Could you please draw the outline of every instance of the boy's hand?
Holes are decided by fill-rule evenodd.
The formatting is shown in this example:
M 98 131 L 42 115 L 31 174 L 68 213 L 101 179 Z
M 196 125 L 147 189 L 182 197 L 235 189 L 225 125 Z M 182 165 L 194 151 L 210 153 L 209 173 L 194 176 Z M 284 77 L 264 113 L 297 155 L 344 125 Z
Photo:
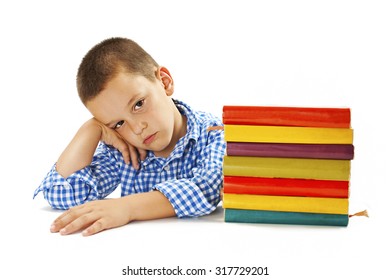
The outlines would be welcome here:
M 51 232 L 58 232 L 63 235 L 70 234 L 82 230 L 82 234 L 85 236 L 91 235 L 107 229 L 118 227 L 126 224 L 134 220 L 147 220 L 164 218 L 168 217 L 172 217 L 176 215 L 174 208 L 166 197 L 158 191 L 134 194 L 114 199 L 101 200 L 91 201 L 81 205 L 71 208 L 58 217 L 53 223 L 50 228 Z
M 129 164 L 130 162 L 135 169 L 139 169 L 138 157 L 143 161 L 146 157 L 147 151 L 142 149 L 138 149 L 129 143 L 118 134 L 114 129 L 110 128 L 96 120 L 95 120 L 100 126 L 102 130 L 101 140 L 108 145 L 112 146 L 119 150 L 122 154 L 126 163 Z
M 58 232 L 63 235 L 70 234 L 82 230 L 82 234 L 86 236 L 94 234 L 104 230 L 124 225 L 130 222 L 130 218 L 128 206 L 125 198 L 118 198 L 116 199 L 112 199 L 92 201 L 72 208 L 66 211 L 55 220 L 50 228 L 51 232 Z
M 124 161 L 128 164 L 131 162 L 134 168 L 139 169 L 138 157 L 143 161 L 146 157 L 146 150 L 137 149 L 121 137 L 115 130 L 108 127 L 93 118 L 82 125 L 72 140 L 57 160 L 57 172 L 66 178 L 75 172 L 91 164 L 92 159 L 99 141 L 102 141 L 109 145 L 113 146 L 121 152 L 124 158 Z

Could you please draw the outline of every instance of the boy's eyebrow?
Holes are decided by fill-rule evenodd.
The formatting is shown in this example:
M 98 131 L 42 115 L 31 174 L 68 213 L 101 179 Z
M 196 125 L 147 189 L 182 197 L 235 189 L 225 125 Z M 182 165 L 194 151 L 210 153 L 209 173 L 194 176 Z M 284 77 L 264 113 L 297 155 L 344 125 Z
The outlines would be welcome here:
M 105 126 L 110 127 L 111 127 L 111 124 L 115 121 L 111 121 L 107 123 L 104 123 Z
M 104 123 L 105 126 L 110 127 L 111 127 L 111 123 L 112 123 L 114 122 L 110 122 L 108 123 Z
M 126 105 L 125 108 L 129 107 L 133 102 L 133 100 L 137 98 L 137 95 L 133 95 L 135 96 L 132 96 Z M 117 121 L 111 121 L 107 123 L 104 123 L 104 125 L 110 127 L 110 125 L 114 123 L 115 122 Z

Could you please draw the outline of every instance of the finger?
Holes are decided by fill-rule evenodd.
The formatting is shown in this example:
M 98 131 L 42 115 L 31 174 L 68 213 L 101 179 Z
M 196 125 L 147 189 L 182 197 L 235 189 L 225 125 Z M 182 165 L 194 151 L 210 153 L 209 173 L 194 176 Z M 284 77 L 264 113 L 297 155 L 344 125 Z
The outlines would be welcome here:
M 139 158 L 138 153 L 135 147 L 131 145 L 128 145 L 129 151 L 130 149 L 130 154 L 131 162 L 133 167 L 138 170 L 139 169 L 139 165 L 138 158 Z
M 105 223 L 104 223 L 102 219 L 100 219 L 96 221 L 82 232 L 82 235 L 85 236 L 89 236 L 100 232 L 106 229 Z
M 89 226 L 95 222 L 98 218 L 95 213 L 87 213 L 85 214 L 80 216 L 76 219 L 71 222 L 61 229 L 60 228 L 59 232 L 61 235 L 65 235 L 73 233 L 83 229 Z
M 116 148 L 122 155 L 126 164 L 130 164 L 130 153 L 129 148 L 125 140 L 115 131 L 114 130 L 103 125 L 103 131 L 102 138 L 101 140 L 108 145 L 110 145 Z
M 83 213 L 82 211 L 82 207 L 78 206 L 76 207 L 74 207 L 66 211 L 54 220 L 50 228 L 50 231 L 53 232 L 58 232 L 68 224 L 74 220 L 78 218 L 77 217 Z
M 114 144 L 114 145 L 119 151 L 122 155 L 126 164 L 130 164 L 131 156 L 131 151 L 129 149 L 128 145 L 122 139 L 118 139 L 117 143 Z

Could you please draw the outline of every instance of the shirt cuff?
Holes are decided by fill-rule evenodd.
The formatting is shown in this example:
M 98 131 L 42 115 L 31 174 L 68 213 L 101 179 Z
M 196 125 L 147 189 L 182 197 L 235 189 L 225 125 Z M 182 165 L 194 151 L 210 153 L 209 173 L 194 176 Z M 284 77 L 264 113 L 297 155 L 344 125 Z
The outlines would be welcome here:
M 173 207 L 178 218 L 188 217 L 196 217 L 205 215 L 213 212 L 216 208 L 220 200 L 219 195 L 215 197 L 218 198 L 213 200 L 215 201 L 209 202 L 204 195 L 197 185 L 192 182 L 188 180 L 182 179 L 183 180 L 167 181 L 159 184 L 154 187 L 154 189 L 160 191 L 169 200 Z
M 34 199 L 39 192 L 43 192 L 44 197 L 53 208 L 63 210 L 84 203 L 86 199 L 91 200 L 97 199 L 97 195 L 92 191 L 91 193 L 91 186 L 85 182 L 87 177 L 89 183 L 94 181 L 90 168 L 86 167 L 72 174 L 68 177 L 66 179 L 57 172 L 55 163 L 40 185 L 34 192 Z

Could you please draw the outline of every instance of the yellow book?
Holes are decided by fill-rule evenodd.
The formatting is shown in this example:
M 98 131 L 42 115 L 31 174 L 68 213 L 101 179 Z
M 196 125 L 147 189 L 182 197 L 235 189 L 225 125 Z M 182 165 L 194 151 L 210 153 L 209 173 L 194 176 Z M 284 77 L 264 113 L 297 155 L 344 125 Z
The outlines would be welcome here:
M 353 129 L 349 128 L 336 128 L 314 127 L 300 127 L 278 126 L 267 126 L 245 125 L 228 125 L 224 124 L 225 136 L 225 140 L 228 142 L 247 142 L 270 143 L 290 143 L 313 144 L 353 144 Z
M 350 178 L 350 171 L 351 165 L 349 160 L 319 159 L 289 158 L 259 157 L 233 156 L 224 156 L 223 171 L 224 175 L 231 176 L 265 177 L 268 178 L 293 178 L 308 179 L 327 180 L 348 181 Z
M 348 207 L 349 203 L 348 198 L 329 198 L 307 197 L 279 196 L 252 195 L 240 194 L 231 194 L 225 193 L 223 196 L 223 208 L 228 209 L 264 210 L 271 211 L 298 212 L 332 214 L 348 214 Z

